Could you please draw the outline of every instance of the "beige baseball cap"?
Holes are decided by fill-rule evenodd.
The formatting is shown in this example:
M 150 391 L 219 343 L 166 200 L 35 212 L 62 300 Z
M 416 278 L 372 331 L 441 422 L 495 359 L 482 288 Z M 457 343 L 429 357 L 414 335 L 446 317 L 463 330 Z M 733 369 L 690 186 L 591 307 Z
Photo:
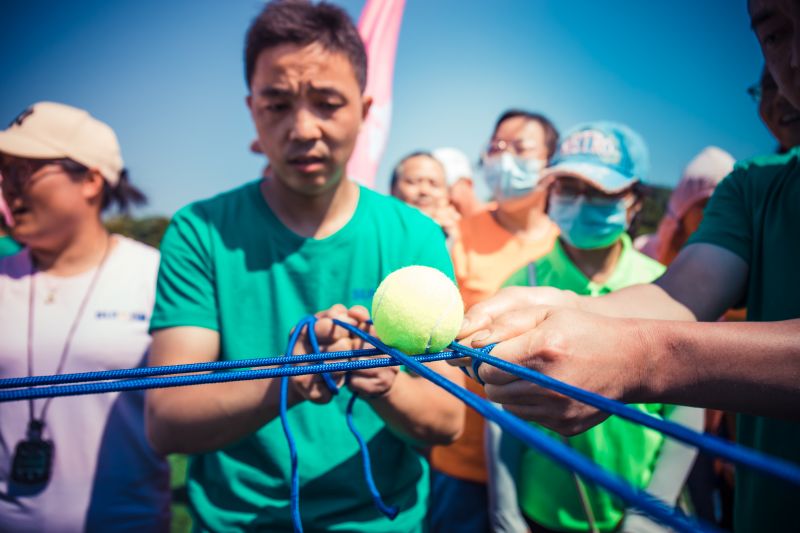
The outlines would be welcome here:
M 87 111 L 63 104 L 52 102 L 39 102 L 28 108 L 15 119 L 8 128 L 0 132 L 0 153 L 22 158 L 41 159 L 69 158 L 87 167 L 97 169 L 110 185 L 116 185 L 124 165 L 118 141 L 114 131 L 106 124 L 92 117 Z

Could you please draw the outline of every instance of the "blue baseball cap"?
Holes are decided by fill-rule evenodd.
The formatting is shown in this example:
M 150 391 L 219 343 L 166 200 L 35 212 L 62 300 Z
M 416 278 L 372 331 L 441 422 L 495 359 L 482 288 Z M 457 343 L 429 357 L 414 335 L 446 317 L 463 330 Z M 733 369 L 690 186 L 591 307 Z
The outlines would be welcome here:
M 542 178 L 566 176 L 580 179 L 599 189 L 611 194 L 621 192 L 635 183 L 646 179 L 649 172 L 649 153 L 646 145 L 640 135 L 624 125 L 615 122 L 599 121 L 581 124 L 569 130 L 562 138 L 550 166 L 542 172 Z

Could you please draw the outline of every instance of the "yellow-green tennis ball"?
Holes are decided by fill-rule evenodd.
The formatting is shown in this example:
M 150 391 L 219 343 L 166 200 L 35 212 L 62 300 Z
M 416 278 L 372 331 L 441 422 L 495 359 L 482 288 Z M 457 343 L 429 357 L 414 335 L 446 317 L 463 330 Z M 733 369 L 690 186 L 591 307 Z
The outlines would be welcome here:
M 407 354 L 433 353 L 443 350 L 453 341 L 460 328 L 464 314 L 463 302 L 456 286 L 445 274 L 438 270 L 427 266 L 410 266 L 395 271 L 388 275 L 379 286 L 372 300 L 372 318 L 377 335 L 382 342 Z

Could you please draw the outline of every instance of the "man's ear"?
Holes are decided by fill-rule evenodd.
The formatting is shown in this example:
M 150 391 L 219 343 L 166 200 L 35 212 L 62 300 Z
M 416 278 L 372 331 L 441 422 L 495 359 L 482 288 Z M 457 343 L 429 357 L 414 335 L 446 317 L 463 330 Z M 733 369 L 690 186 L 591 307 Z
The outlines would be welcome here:
M 362 121 L 366 120 L 373 103 L 373 98 L 370 96 L 364 96 L 362 100 Z

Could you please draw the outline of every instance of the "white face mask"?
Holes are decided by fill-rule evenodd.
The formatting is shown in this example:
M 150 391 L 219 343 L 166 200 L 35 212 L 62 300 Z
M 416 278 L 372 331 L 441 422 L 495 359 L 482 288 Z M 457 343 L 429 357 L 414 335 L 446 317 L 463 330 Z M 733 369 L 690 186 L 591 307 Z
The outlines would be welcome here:
M 546 165 L 546 161 L 538 159 L 523 159 L 506 152 L 504 152 L 498 156 L 492 157 L 485 160 L 483 166 L 484 177 L 496 201 L 501 202 L 507 199 L 517 198 L 528 194 L 539 184 L 541 171 Z

